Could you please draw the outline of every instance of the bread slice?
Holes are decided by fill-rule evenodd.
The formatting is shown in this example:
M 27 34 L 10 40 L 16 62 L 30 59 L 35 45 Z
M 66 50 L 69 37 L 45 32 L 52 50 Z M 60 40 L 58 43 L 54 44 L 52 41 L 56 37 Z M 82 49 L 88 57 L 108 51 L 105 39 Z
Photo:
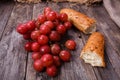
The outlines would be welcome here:
M 70 9 L 64 8 L 66 9 L 61 9 L 60 13 L 66 13 L 68 16 L 68 20 L 72 22 L 75 27 L 81 31 L 86 34 L 88 34 L 92 33 L 96 31 L 96 21 L 94 19 L 90 18 L 87 16 L 79 12 L 72 9 Z
M 86 44 L 85 45 L 85 46 L 82 51 L 80 55 L 80 56 L 85 62 L 86 63 L 90 63 L 92 66 L 105 67 L 104 56 L 104 36 L 102 34 L 98 32 L 96 32 L 92 33 L 92 34 L 89 38 Z

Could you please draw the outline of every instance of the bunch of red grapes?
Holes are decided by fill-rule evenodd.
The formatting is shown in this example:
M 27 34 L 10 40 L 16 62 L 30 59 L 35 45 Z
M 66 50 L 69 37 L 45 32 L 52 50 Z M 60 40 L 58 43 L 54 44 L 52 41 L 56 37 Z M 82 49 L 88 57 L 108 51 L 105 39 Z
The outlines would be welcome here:
M 32 58 L 34 61 L 33 66 L 36 71 L 41 72 L 44 70 L 46 70 L 46 72 L 49 76 L 53 77 L 57 75 L 58 71 L 58 67 L 60 67 L 62 62 L 66 62 L 70 61 L 70 59 L 71 55 L 70 50 L 74 50 L 76 46 L 76 44 L 74 40 L 67 40 L 64 45 L 66 48 L 67 49 L 62 49 L 60 44 L 59 43 L 62 37 L 66 32 L 68 30 L 72 27 L 72 25 L 70 21 L 68 21 L 68 17 L 67 14 L 63 13 L 59 14 L 51 9 L 50 7 L 45 7 L 44 10 L 43 14 L 39 15 L 37 19 L 36 20 L 32 20 L 25 23 L 21 24 L 17 26 L 17 32 L 21 34 L 22 34 L 24 39 L 29 40 L 24 46 L 26 51 L 28 51 L 32 52 Z

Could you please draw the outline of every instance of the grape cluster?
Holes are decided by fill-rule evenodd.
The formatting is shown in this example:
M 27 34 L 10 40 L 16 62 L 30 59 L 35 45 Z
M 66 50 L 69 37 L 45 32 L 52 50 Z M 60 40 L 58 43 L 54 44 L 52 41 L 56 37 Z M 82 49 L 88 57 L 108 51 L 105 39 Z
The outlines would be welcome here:
M 36 20 L 32 20 L 22 24 L 19 24 L 17 27 L 17 32 L 21 34 L 25 40 L 29 40 L 28 41 L 24 46 L 26 51 L 28 51 L 32 52 L 32 56 L 33 62 L 34 60 L 33 66 L 36 71 L 41 72 L 44 70 L 46 70 L 46 72 L 49 76 L 53 77 L 57 75 L 58 71 L 58 67 L 60 67 L 62 63 L 62 62 L 66 62 L 70 61 L 71 53 L 70 55 L 70 50 L 74 50 L 76 46 L 76 44 L 74 40 L 67 40 L 64 45 L 68 49 L 66 50 L 61 48 L 61 45 L 59 43 L 62 37 L 66 32 L 67 30 L 71 29 L 72 25 L 70 21 L 68 21 L 68 17 L 67 14 L 63 13 L 60 14 L 54 11 L 49 7 L 45 7 L 47 8 L 44 8 L 43 14 L 39 15 Z

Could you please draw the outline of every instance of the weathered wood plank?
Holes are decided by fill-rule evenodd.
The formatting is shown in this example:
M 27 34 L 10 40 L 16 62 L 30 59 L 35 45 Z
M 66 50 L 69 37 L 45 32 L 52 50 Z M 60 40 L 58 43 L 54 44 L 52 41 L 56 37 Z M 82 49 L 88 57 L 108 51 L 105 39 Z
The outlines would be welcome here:
M 120 30 L 117 26 L 115 23 L 114 25 L 114 23 L 110 18 L 108 15 L 105 14 L 108 14 L 104 12 L 106 12 L 104 8 L 101 7 L 101 8 L 95 8 L 95 12 L 93 13 L 97 12 L 99 13 L 97 13 L 95 16 L 98 21 L 98 24 L 97 24 L 100 31 L 104 33 L 105 37 L 106 44 L 105 48 L 106 46 L 106 53 L 110 62 L 112 66 L 110 67 L 113 68 L 109 70 L 110 72 L 112 72 L 111 74 L 112 78 L 115 73 L 116 74 L 116 78 L 113 78 L 114 79 L 118 79 L 118 76 L 120 79 L 120 64 L 119 66 L 120 62 L 120 41 L 119 43 L 120 39 Z M 104 17 L 103 16 L 101 20 L 101 17 L 98 18 L 96 15 L 106 16 Z M 99 12 L 97 11 L 99 10 L 97 9 L 101 9 L 103 10 Z M 110 71 L 110 70 L 112 70 L 114 71 Z M 114 72 L 114 74 L 112 73 Z
M 110 37 L 112 40 L 111 35 L 112 37 L 113 35 L 112 36 L 111 32 L 113 30 L 116 29 L 116 31 L 118 31 L 114 34 L 117 35 L 119 34 L 119 29 L 117 29 L 116 28 L 118 28 L 114 23 L 109 17 L 107 14 L 107 13 L 103 7 L 99 7 L 95 6 L 97 7 L 87 8 L 85 9 L 83 6 L 83 12 L 88 15 L 95 18 L 96 19 L 98 23 L 97 24 L 97 30 L 101 32 L 105 35 L 105 43 L 106 41 L 105 46 L 105 58 L 107 65 L 108 66 L 104 69 L 98 68 L 98 72 L 99 71 L 101 76 L 103 80 L 109 80 L 107 79 L 111 80 L 113 79 L 118 80 L 119 78 L 120 67 L 117 65 L 120 64 L 119 59 L 120 59 L 118 54 L 117 54 L 115 50 L 111 44 L 111 43 L 115 43 L 113 44 L 117 43 L 113 41 L 111 42 L 109 42 Z M 110 28 L 111 31 L 108 30 L 107 32 L 105 29 L 105 28 L 109 28 L 113 27 L 114 25 L 114 29 L 111 29 Z M 88 39 L 84 37 L 84 33 L 83 35 L 84 39 L 85 42 L 86 40 Z M 103 23 L 107 25 L 100 25 L 100 23 Z M 108 26 L 109 23 L 113 24 Z M 116 58 L 117 60 L 117 61 L 115 60 Z M 110 35 L 110 36 L 106 36 L 109 35 Z M 118 39 L 119 41 L 119 36 Z M 95 70 L 96 72 L 96 67 Z M 98 11 L 99 10 L 101 11 Z M 105 17 L 102 17 L 103 16 Z
M 19 35 L 16 31 L 16 27 L 18 23 L 24 22 L 29 20 L 31 16 L 31 9 L 30 5 L 24 4 L 16 4 L 10 17 L 7 24 L 3 34 L 2 38 L 0 42 L 0 80 L 24 80 L 25 76 L 26 62 L 27 56 L 27 52 L 25 52 L 24 47 L 25 40 L 23 40 L 22 36 Z
M 106 14 L 108 13 L 103 14 L 103 13 L 105 10 L 106 9 L 102 8 L 103 11 L 100 12 L 99 15 L 101 14 L 101 15 L 105 16 L 106 15 L 106 16 L 107 17 L 103 17 L 102 21 L 99 17 L 99 20 L 98 17 L 94 16 L 97 18 L 95 19 L 98 19 L 100 23 L 97 24 L 101 26 L 100 29 L 101 27 L 100 31 L 103 31 L 104 34 L 106 39 L 106 51 L 109 59 L 113 67 L 114 69 L 115 67 L 115 70 L 118 74 L 120 78 L 120 66 L 117 64 L 120 64 L 120 60 L 119 62 L 120 58 L 120 54 L 119 56 L 120 51 L 119 47 L 120 49 L 120 41 L 119 43 L 120 39 L 120 35 L 119 37 L 120 31 L 120 30 L 117 26 L 117 25 L 113 23 L 109 16 L 107 15 Z M 109 23 L 107 25 L 104 23 L 103 22 Z M 101 25 L 101 24 L 105 24 L 106 25 Z M 97 10 L 96 8 L 95 10 Z
M 9 17 L 11 13 L 14 6 L 14 3 L 8 2 L 10 3 L 7 2 L 5 3 L 0 3 L 0 40 L 2 36 L 2 34 L 3 32 L 8 20 L 9 20 Z
M 120 9 L 120 5 L 119 7 L 120 1 L 118 0 L 117 1 L 115 0 L 110 1 L 112 0 L 104 1 L 106 0 L 103 1 L 105 9 L 107 10 L 109 14 L 112 19 L 118 26 L 120 29 L 120 21 L 119 23 L 120 15 L 120 11 L 117 9 Z

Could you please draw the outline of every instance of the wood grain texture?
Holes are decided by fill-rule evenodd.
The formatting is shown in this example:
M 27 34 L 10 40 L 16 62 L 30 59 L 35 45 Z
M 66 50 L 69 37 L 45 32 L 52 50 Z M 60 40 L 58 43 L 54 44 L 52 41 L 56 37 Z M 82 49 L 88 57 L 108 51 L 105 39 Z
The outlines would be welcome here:
M 2 34 L 8 21 L 11 13 L 14 6 L 14 3 L 8 2 L 7 2 L 3 4 L 1 2 L 0 5 L 0 16 L 1 14 L 0 19 L 0 40 L 2 36 Z
M 29 20 L 30 19 L 31 7 L 28 5 L 20 4 L 16 4 L 14 7 L 12 12 L 5 29 L 1 40 L 0 43 L 0 80 L 24 80 L 25 76 L 26 69 L 26 65 L 27 53 L 25 51 L 23 45 L 24 47 L 25 39 L 24 41 L 21 35 L 16 32 L 16 27 L 18 23 L 24 22 Z
M 0 45 L 0 80 L 120 80 L 120 30 L 119 28 L 112 20 L 103 6 L 104 5 L 87 7 L 79 4 L 66 2 L 62 3 L 46 2 L 41 2 L 43 3 L 35 4 L 24 4 L 16 3 L 15 6 L 12 2 L 10 5 L 7 4 L 3 6 L 6 7 L 10 9 L 7 14 L 7 9 L 4 10 L 2 6 L 0 4 L 0 19 L 4 19 L 0 21 L 0 31 L 0 38 L 1 36 Z M 65 8 L 71 8 L 81 12 L 97 20 L 97 31 L 101 32 L 105 37 L 105 61 L 108 67 L 104 68 L 92 67 L 91 65 L 87 64 L 85 64 L 83 60 L 79 58 L 80 54 L 81 51 L 88 38 L 91 35 L 86 35 L 81 32 L 78 30 L 73 26 L 63 37 L 61 43 L 65 43 L 65 40 L 70 39 L 74 39 L 77 44 L 75 51 L 71 51 L 72 57 L 70 61 L 71 62 L 63 63 L 59 71 L 59 75 L 53 78 L 47 76 L 45 72 L 41 73 L 36 72 L 33 68 L 33 63 L 32 56 L 31 58 L 32 53 L 27 53 L 24 49 L 24 43 L 26 42 L 22 37 L 22 36 L 17 33 L 15 29 L 17 25 L 17 24 L 25 22 L 32 19 L 36 19 L 39 14 L 43 13 L 43 8 L 48 6 L 55 10 L 55 11 L 59 12 L 60 9 Z M 2 14 L 1 10 L 2 11 L 4 12 Z
M 120 29 L 120 21 L 119 23 L 120 15 L 120 11 L 115 9 L 119 9 L 120 7 L 119 3 L 120 5 L 120 1 L 119 0 L 115 1 L 117 0 L 103 0 L 104 6 L 108 12 L 110 16 L 113 20 L 118 26 Z
M 120 44 L 119 46 L 120 42 L 118 41 L 120 41 L 120 37 L 119 32 L 120 34 L 120 29 L 118 27 L 110 18 L 105 11 L 105 10 L 106 9 L 102 8 L 101 7 L 102 11 L 100 12 L 96 11 L 99 9 L 100 9 L 99 7 L 98 9 L 94 9 L 95 11 L 93 14 L 95 14 L 95 12 L 99 12 L 98 13 L 95 15 L 94 15 L 97 20 L 98 20 L 98 25 L 97 23 L 99 31 L 103 32 L 103 33 L 105 36 L 106 45 L 105 43 L 106 47 L 105 45 L 106 49 L 105 53 L 106 51 L 106 56 L 109 58 L 105 60 L 109 60 L 110 61 L 111 69 L 109 70 L 110 72 L 114 71 L 114 74 L 110 75 L 113 76 L 117 76 L 114 78 L 113 79 L 117 78 L 116 79 L 119 77 L 120 79 L 120 72 L 119 74 L 120 70 L 120 66 L 116 65 L 119 64 L 120 64 L 120 60 L 119 62 L 120 58 L 120 53 L 119 55 L 120 51 L 119 53 Z M 97 17 L 98 15 L 105 16 L 107 17 L 103 17 L 102 20 L 100 16 L 100 18 Z M 108 67 L 110 67 L 109 65 Z M 114 75 L 115 74 L 117 75 Z

